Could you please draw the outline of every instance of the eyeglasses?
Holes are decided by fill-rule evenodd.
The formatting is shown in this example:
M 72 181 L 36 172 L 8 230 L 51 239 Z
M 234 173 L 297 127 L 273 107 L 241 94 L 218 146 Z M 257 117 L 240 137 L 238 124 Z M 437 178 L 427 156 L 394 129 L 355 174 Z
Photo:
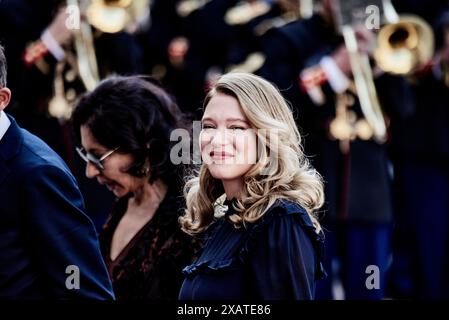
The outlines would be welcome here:
M 104 170 L 104 166 L 102 163 L 105 159 L 111 155 L 117 150 L 120 148 L 118 147 L 110 151 L 103 155 L 99 158 L 93 154 L 89 152 L 85 152 L 87 151 L 83 148 L 81 147 L 76 147 L 76 149 L 79 155 L 86 163 L 90 162 L 94 165 L 100 170 Z

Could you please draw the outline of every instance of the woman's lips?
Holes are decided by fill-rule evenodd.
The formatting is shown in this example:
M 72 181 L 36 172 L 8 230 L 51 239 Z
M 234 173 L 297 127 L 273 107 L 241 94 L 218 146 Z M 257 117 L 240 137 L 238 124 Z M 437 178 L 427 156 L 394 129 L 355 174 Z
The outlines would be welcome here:
M 99 179 L 98 182 L 99 184 L 104 185 L 106 186 L 109 191 L 114 191 L 114 189 L 115 189 L 117 185 L 116 183 L 103 180 Z
M 234 155 L 230 153 L 224 152 L 214 152 L 214 151 L 210 153 L 211 158 L 214 159 L 223 160 L 228 158 L 232 158 Z
M 106 187 L 109 189 L 107 190 L 114 191 L 115 185 L 114 183 L 107 183 L 106 186 Z

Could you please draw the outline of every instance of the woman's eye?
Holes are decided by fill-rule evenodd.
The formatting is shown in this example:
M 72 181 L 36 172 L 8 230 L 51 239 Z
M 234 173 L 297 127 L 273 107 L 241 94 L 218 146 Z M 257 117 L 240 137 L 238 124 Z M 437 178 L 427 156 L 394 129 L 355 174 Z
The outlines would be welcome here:
M 247 129 L 241 126 L 231 126 L 230 129 L 235 130 L 244 130 Z
M 203 131 L 205 129 L 211 129 L 215 128 L 211 125 L 203 125 L 202 127 Z

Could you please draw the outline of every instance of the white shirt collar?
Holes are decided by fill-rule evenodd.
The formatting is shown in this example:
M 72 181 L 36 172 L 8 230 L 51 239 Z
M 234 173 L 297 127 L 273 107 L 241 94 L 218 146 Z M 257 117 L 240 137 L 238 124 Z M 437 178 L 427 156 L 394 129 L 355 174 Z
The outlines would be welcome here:
M 5 112 L 1 111 L 0 112 L 0 140 L 2 139 L 9 127 L 11 123 Z

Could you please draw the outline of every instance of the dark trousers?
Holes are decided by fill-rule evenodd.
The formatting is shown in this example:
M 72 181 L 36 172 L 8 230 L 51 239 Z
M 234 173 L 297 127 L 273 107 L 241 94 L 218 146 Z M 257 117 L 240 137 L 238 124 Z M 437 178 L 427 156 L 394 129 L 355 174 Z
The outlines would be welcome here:
M 449 298 L 448 254 L 449 250 L 449 177 L 447 168 L 438 167 L 410 162 L 405 162 L 396 168 L 397 182 L 395 186 L 396 195 L 396 225 L 393 235 L 393 261 L 390 281 L 391 295 L 395 298 L 421 298 L 425 299 L 442 298 Z
M 326 250 L 325 267 L 328 273 L 328 278 L 317 284 L 316 299 L 332 299 L 332 285 L 337 276 L 343 285 L 345 299 L 352 300 L 358 299 L 369 300 L 378 300 L 384 298 L 386 290 L 386 278 L 389 266 L 390 258 L 390 242 L 391 228 L 389 224 L 373 223 L 352 223 L 344 222 L 327 228 L 326 239 Z

